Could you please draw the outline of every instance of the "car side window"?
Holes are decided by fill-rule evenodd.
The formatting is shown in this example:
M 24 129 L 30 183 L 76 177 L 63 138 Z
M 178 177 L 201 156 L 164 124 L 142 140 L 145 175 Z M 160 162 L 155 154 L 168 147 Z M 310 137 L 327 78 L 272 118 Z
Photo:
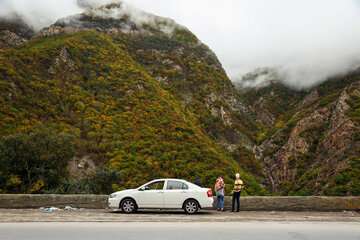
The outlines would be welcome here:
M 188 185 L 185 184 L 185 183 L 177 181 L 168 181 L 167 184 L 167 188 L 165 189 L 170 190 L 186 190 L 188 189 Z
M 145 186 L 145 190 L 163 190 L 164 185 L 164 181 L 156 181 L 158 182 L 154 182 L 149 184 Z

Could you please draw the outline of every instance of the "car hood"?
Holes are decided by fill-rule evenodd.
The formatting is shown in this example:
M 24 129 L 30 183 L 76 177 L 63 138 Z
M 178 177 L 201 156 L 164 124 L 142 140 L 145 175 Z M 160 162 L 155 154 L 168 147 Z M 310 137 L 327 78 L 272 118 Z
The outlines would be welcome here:
M 134 189 L 127 189 L 129 190 L 124 190 L 113 193 L 113 194 L 120 195 L 131 193 L 138 190 Z

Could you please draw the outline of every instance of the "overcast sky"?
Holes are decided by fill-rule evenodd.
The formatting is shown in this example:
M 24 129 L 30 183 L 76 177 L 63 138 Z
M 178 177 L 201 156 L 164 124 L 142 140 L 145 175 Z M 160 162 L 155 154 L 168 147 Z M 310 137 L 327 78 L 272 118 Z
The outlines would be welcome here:
M 279 67 L 286 76 L 286 83 L 296 87 L 308 87 L 320 82 L 330 76 L 347 71 L 360 63 L 360 5 L 358 0 L 216 0 L 128 0 L 127 2 L 149 12 L 175 19 L 176 21 L 192 30 L 200 39 L 214 50 L 220 59 L 230 76 L 234 79 L 239 75 L 259 67 Z M 0 15 L 13 8 L 25 15 L 38 26 L 44 25 L 61 17 L 81 11 L 76 5 L 75 0 L 0 0 Z M 107 2 L 107 0 L 86 0 L 94 2 Z

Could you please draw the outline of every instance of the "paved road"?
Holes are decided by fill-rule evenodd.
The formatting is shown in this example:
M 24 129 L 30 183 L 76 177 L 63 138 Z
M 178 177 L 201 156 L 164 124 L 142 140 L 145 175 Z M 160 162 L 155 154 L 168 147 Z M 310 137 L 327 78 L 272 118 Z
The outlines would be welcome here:
M 50 239 L 55 240 L 105 240 L 110 239 L 133 240 L 184 240 L 182 239 L 193 240 L 261 240 L 265 239 L 270 240 L 325 240 L 360 240 L 360 223 L 322 223 L 318 222 L 314 223 L 308 222 L 294 223 L 264 222 L 229 222 L 227 223 L 0 223 L 0 236 L 1 240 L 46 240 Z
M 136 214 L 129 215 L 121 213 L 111 212 L 108 210 L 88 210 L 84 209 L 73 211 L 67 211 L 61 210 L 50 213 L 45 213 L 37 209 L 18 210 L 10 209 L 0 209 L 0 223 L 29 222 L 193 222 L 236 222 L 259 221 L 302 222 L 302 221 L 319 222 L 360 222 L 360 213 L 356 212 L 242 212 L 238 213 L 209 211 L 202 211 L 198 214 L 192 216 L 186 215 L 181 211 L 172 212 L 156 211 L 143 211 Z

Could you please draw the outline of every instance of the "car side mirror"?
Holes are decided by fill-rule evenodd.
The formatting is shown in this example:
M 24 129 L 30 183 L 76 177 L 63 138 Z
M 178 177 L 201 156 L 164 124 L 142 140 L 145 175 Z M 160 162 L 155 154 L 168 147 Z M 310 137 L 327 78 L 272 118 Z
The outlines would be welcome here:
M 151 189 L 147 186 L 140 188 L 139 191 L 146 191 Z

